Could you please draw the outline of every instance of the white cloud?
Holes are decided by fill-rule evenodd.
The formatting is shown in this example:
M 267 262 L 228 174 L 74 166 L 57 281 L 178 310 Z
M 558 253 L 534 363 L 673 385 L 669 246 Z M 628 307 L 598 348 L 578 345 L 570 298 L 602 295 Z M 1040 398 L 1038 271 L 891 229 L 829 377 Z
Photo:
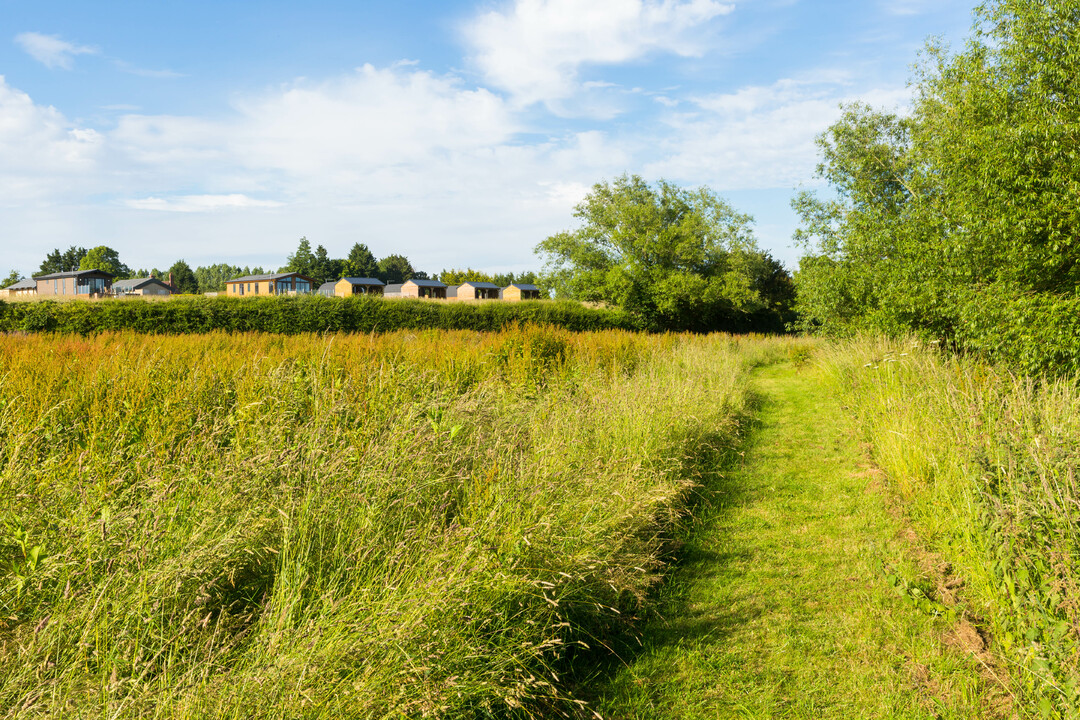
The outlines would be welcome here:
M 488 83 L 510 93 L 519 103 L 549 102 L 567 98 L 575 93 L 579 68 L 587 64 L 616 64 L 636 60 L 652 52 L 665 52 L 685 56 L 698 56 L 704 51 L 703 28 L 710 20 L 733 11 L 733 5 L 712 0 L 594 0 L 584 3 L 579 0 L 517 0 L 507 10 L 487 12 L 474 19 L 465 29 L 466 40 L 471 47 L 472 60 L 479 68 Z
M 76 45 L 63 40 L 58 36 L 32 32 L 25 32 L 15 36 L 15 42 L 34 58 L 49 68 L 71 69 L 73 65 L 73 57 L 77 55 L 90 54 L 98 54 L 99 50 L 93 47 Z
M 93 171 L 105 138 L 93 129 L 77 127 L 54 108 L 36 105 L 28 95 L 8 85 L 4 77 L 0 74 L 0 158 L 0 206 L 16 206 L 22 203 L 48 198 L 56 199 L 72 189 L 80 178 L 85 179 Z
M 133 209 L 175 212 L 210 212 L 218 210 L 254 208 L 274 208 L 283 206 L 281 202 L 254 199 L 243 194 L 234 193 L 223 195 L 195 195 L 177 196 L 169 198 L 151 197 L 127 200 L 125 204 Z
M 572 208 L 590 182 L 622 172 L 632 159 L 602 131 L 523 138 L 521 118 L 499 94 L 463 86 L 460 80 L 399 65 L 388 68 L 364 67 L 343 77 L 320 83 L 302 81 L 237 98 L 231 110 L 215 118 L 122 113 L 112 128 L 94 129 L 72 123 L 54 109 L 35 105 L 27 95 L 0 84 L 0 201 L 13 200 L 4 223 L 26 241 L 8 257 L 20 266 L 35 267 L 43 250 L 65 243 L 106 243 L 119 250 L 127 263 L 150 266 L 183 257 L 193 264 L 227 261 L 243 264 L 280 264 L 302 234 L 340 254 L 354 241 L 367 242 L 379 256 L 401 251 L 428 270 L 470 263 L 519 270 L 534 266 L 530 249 L 547 234 L 572 222 Z M 30 185 L 39 180 L 45 185 L 33 191 L 7 192 L 18 183 Z
M 840 117 L 840 104 L 858 101 L 890 109 L 903 108 L 910 100 L 910 91 L 904 88 L 870 90 L 858 92 L 844 84 L 801 82 L 785 78 L 769 86 L 750 86 L 731 93 L 705 96 L 693 99 L 698 111 L 670 114 L 667 119 L 670 129 L 661 145 L 662 158 L 646 164 L 646 174 L 695 183 L 705 183 L 718 190 L 794 187 L 811 179 L 818 160 L 815 138 Z
M 299 81 L 236 98 L 232 107 L 214 118 L 121 113 L 112 127 L 97 129 L 76 123 L 0 81 L 0 199 L 7 228 L 23 240 L 9 258 L 25 269 L 35 267 L 44 251 L 59 245 L 108 243 L 132 265 L 155 266 L 183 257 L 192 263 L 280 264 L 302 234 L 340 254 L 356 241 L 367 243 L 378 256 L 400 251 L 428 271 L 465 264 L 520 270 L 537 266 L 530 249 L 551 232 L 574 225 L 572 211 L 594 182 L 629 172 L 723 190 L 791 187 L 810 178 L 817 156 L 812 139 L 839 115 L 838 102 L 859 97 L 876 104 L 897 105 L 907 99 L 904 89 L 859 94 L 854 81 L 833 75 L 828 83 L 797 79 L 697 97 L 665 91 L 675 105 L 648 103 L 654 114 L 641 121 L 543 133 L 535 124 L 541 116 L 494 92 L 465 86 L 460 79 L 399 64 L 384 68 L 367 67 L 324 82 Z
M 366 64 L 353 74 L 322 84 L 297 83 L 263 95 L 237 102 L 239 131 L 230 143 L 245 163 L 305 174 L 342 173 L 349 175 L 379 167 L 428 162 L 432 154 L 465 152 L 504 144 L 518 129 L 518 124 L 502 99 L 486 90 L 464 88 L 458 79 L 399 66 L 384 70 Z

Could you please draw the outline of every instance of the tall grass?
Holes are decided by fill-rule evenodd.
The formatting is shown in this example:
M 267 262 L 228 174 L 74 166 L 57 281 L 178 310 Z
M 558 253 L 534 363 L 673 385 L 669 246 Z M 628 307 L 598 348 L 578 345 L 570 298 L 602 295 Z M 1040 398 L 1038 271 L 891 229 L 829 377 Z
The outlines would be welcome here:
M 583 335 L 541 327 L 485 333 L 431 331 L 365 336 L 189 335 L 3 336 L 0 344 L 0 717 L 154 717 L 485 717 L 570 715 L 582 710 L 559 676 L 568 648 L 600 645 L 646 605 L 676 519 L 711 449 L 730 443 L 746 400 L 744 374 L 754 356 L 729 337 L 642 336 L 616 331 Z M 781 352 L 764 342 L 756 353 Z
M 1004 369 L 971 359 L 949 357 L 908 344 L 862 341 L 835 347 L 826 362 L 840 388 L 852 401 L 877 457 L 908 512 L 966 583 L 964 591 L 994 642 L 994 649 L 1007 662 L 1020 703 L 1032 716 L 1075 717 L 1080 704 L 1080 493 L 1076 477 L 1080 451 L 1080 391 L 1075 378 L 1052 379 L 1015 375 Z

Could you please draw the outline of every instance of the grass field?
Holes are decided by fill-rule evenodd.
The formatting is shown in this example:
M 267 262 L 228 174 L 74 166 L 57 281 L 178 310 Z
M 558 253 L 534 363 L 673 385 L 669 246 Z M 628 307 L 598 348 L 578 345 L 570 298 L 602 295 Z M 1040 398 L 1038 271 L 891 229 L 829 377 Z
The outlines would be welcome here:
M 741 342 L 729 337 L 648 336 L 617 332 L 583 334 L 528 328 L 498 333 L 430 332 L 361 336 L 200 335 L 156 337 L 131 334 L 0 336 L 0 549 L 0 708 L 21 717 L 465 717 L 570 714 L 581 707 L 560 678 L 568 653 L 608 641 L 646 609 L 690 492 L 718 450 L 735 442 L 736 417 L 746 409 L 746 373 L 753 364 L 785 353 L 786 341 Z
M 473 718 L 566 717 L 643 718 L 949 718 L 1074 717 L 1077 680 L 1077 537 L 1075 473 L 1080 395 L 1073 380 L 1032 379 L 919 348 L 871 341 L 831 344 L 788 338 L 658 335 L 526 327 L 495 332 L 405 331 L 384 334 L 0 335 L 0 718 Z

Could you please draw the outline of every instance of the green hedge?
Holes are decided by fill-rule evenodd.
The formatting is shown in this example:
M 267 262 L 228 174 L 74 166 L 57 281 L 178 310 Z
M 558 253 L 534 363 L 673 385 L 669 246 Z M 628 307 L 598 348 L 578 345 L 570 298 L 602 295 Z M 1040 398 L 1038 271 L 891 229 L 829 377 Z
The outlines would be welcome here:
M 214 331 L 256 331 L 286 334 L 308 332 L 378 332 L 402 329 L 440 329 L 495 330 L 518 323 L 535 323 L 561 327 L 574 331 L 613 329 L 643 330 L 638 320 L 624 311 L 588 308 L 573 302 L 542 301 L 532 302 L 447 303 L 416 300 L 388 300 L 373 298 L 329 298 L 315 295 L 295 297 L 234 298 L 175 298 L 165 301 L 124 300 L 7 302 L 0 301 L 0 331 L 51 332 L 89 334 L 101 331 L 122 330 L 166 334 L 196 333 Z

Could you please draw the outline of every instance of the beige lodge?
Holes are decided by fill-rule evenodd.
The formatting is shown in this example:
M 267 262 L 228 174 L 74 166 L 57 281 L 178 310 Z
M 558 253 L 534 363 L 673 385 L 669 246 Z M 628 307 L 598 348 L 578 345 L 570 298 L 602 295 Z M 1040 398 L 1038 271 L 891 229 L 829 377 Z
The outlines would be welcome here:
M 226 282 L 226 295 L 232 297 L 271 295 L 294 295 L 311 293 L 314 281 L 309 277 L 296 272 L 242 276 Z
M 388 298 L 422 298 L 447 299 L 447 287 L 444 283 L 433 280 L 412 279 L 400 284 L 389 284 L 385 287 L 384 296 Z
M 529 284 L 513 283 L 499 291 L 499 295 L 500 299 L 508 301 L 536 300 L 540 300 L 540 289 L 535 285 Z
M 459 285 L 448 287 L 446 295 L 449 300 L 474 300 L 499 299 L 499 287 L 495 284 L 490 282 L 468 281 Z
M 80 297 L 87 298 L 104 296 L 111 293 L 113 274 L 95 269 L 52 273 L 34 277 L 37 295 L 44 297 Z

